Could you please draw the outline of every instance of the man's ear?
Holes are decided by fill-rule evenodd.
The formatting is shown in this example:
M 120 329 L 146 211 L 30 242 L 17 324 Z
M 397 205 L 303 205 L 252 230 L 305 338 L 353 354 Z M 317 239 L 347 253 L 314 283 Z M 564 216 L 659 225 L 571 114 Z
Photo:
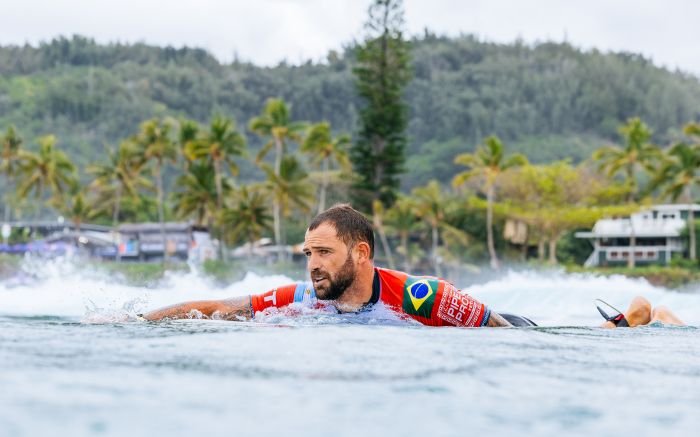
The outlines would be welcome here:
M 370 248 L 368 243 L 362 241 L 358 242 L 357 241 L 355 248 L 358 254 L 358 260 L 367 261 L 371 260 L 370 259 Z

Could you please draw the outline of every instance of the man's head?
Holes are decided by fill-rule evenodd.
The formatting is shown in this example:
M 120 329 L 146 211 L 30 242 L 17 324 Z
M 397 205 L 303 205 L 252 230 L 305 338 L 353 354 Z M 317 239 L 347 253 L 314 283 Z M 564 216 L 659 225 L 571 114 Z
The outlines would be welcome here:
M 373 269 L 372 262 L 374 251 L 374 236 L 371 222 L 360 213 L 347 204 L 340 204 L 332 207 L 315 217 L 307 230 L 303 249 L 308 259 L 308 268 L 318 299 L 334 300 L 340 298 L 343 294 L 355 281 L 358 269 Z

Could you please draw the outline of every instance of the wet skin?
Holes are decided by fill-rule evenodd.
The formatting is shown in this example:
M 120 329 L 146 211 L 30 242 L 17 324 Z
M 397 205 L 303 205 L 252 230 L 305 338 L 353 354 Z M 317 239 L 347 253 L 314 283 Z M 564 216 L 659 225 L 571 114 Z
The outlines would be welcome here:
M 626 319 L 630 327 L 643 326 L 656 322 L 660 322 L 667 325 L 685 326 L 685 323 L 674 314 L 671 310 L 664 306 L 658 306 L 653 309 L 650 302 L 645 298 L 641 296 L 637 296 L 631 302 L 628 308 L 624 313 Z M 600 325 L 605 328 L 616 328 L 614 323 L 607 321 Z

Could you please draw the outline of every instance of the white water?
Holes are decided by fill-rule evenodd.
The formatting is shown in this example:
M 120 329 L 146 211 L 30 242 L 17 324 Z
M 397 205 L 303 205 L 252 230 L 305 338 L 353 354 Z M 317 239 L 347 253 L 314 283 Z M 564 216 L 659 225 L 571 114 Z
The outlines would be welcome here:
M 224 287 L 215 284 L 195 271 L 188 273 L 170 273 L 152 288 L 128 286 L 116 276 L 106 276 L 104 272 L 90 270 L 65 260 L 39 261 L 25 261 L 22 269 L 38 278 L 0 282 L 0 314 L 20 316 L 56 316 L 80 318 L 86 322 L 111 322 L 126 321 L 136 314 L 167 305 L 189 300 L 217 299 L 265 292 L 274 287 L 305 279 L 279 275 L 261 276 L 250 272 L 240 281 Z M 497 311 L 510 312 L 527 316 L 539 324 L 548 326 L 597 325 L 602 321 L 592 302 L 597 297 L 624 311 L 629 301 L 636 295 L 643 295 L 655 305 L 667 305 L 682 319 L 692 325 L 700 325 L 700 287 L 681 292 L 653 286 L 643 279 L 633 279 L 622 276 L 607 277 L 584 274 L 566 274 L 562 272 L 510 272 L 485 284 L 463 288 L 473 296 Z
M 604 432 L 622 432 L 633 435 L 695 435 L 700 426 L 700 330 L 693 328 L 660 328 L 612 329 L 557 327 L 514 329 L 433 329 L 400 322 L 382 307 L 357 315 L 339 315 L 301 309 L 294 319 L 284 312 L 241 323 L 204 320 L 190 320 L 156 323 L 129 323 L 136 313 L 185 300 L 212 299 L 255 293 L 302 278 L 248 274 L 242 281 L 221 288 L 197 273 L 171 274 L 153 287 L 132 287 L 105 273 L 68 263 L 35 261 L 22 265 L 26 274 L 0 284 L 0 436 L 69 435 L 73 436 L 236 435 L 285 435 L 326 436 L 389 435 L 444 436 L 493 433 L 508 435 L 595 435 Z M 651 286 L 642 280 L 556 273 L 512 273 L 467 290 L 495 310 L 524 314 L 544 326 L 598 325 L 601 319 L 591 301 L 598 297 L 622 309 L 634 295 L 643 294 L 655 304 L 666 304 L 691 325 L 700 325 L 700 295 L 697 290 L 682 293 Z

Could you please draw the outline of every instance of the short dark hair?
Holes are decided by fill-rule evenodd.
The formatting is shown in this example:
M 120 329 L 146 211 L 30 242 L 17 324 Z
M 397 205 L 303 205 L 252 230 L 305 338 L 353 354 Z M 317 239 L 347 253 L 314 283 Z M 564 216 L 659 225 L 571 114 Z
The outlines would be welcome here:
M 328 222 L 335 228 L 338 238 L 344 242 L 348 247 L 352 247 L 358 242 L 362 241 L 367 243 L 370 248 L 370 259 L 373 259 L 374 253 L 374 236 L 372 223 L 361 213 L 353 208 L 350 204 L 337 204 L 319 214 L 312 220 L 308 228 L 309 231 L 316 229 L 322 224 Z

